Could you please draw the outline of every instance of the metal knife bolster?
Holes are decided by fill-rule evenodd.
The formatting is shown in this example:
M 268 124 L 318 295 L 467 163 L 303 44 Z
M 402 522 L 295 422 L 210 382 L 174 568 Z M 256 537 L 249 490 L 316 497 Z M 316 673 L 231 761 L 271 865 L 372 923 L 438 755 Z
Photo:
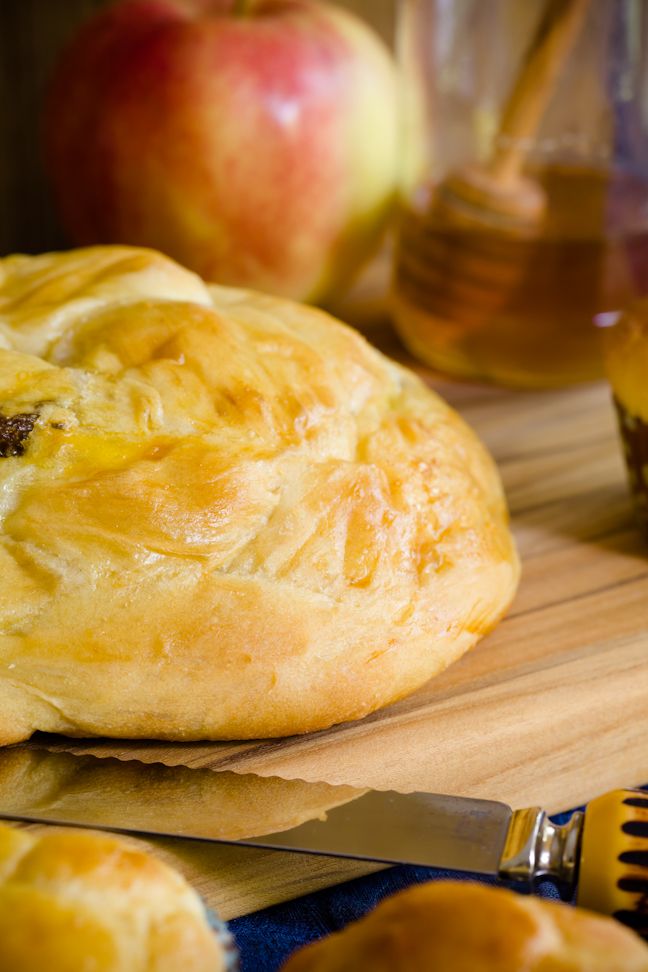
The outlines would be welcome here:
M 560 825 L 552 823 L 545 811 L 537 807 L 520 809 L 513 812 L 499 866 L 498 875 L 501 879 L 523 883 L 531 887 L 539 880 L 546 878 L 555 881 L 562 897 L 567 900 L 572 897 L 576 886 L 584 819 L 584 812 L 576 811 L 567 823 Z

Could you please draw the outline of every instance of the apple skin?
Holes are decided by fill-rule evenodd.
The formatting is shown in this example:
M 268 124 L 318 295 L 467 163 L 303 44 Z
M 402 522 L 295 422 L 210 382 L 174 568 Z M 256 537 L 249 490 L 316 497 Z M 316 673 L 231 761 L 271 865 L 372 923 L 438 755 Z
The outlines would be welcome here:
M 324 302 L 343 288 L 372 249 L 391 208 L 397 184 L 398 101 L 394 63 L 381 41 L 355 15 L 317 0 L 254 0 L 246 15 L 236 15 L 227 0 L 125 0 L 91 18 L 64 52 L 48 93 L 45 120 L 45 156 L 64 226 L 75 244 L 123 242 L 160 249 L 209 280 L 265 290 L 297 299 Z

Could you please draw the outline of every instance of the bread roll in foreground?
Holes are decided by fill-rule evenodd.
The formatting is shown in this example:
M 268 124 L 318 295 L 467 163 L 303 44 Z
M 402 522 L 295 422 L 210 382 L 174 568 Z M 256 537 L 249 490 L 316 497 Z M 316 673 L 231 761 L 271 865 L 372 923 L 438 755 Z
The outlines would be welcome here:
M 313 730 L 362 716 L 415 690 L 471 647 L 500 618 L 513 597 L 519 570 L 499 479 L 491 458 L 462 420 L 418 379 L 371 348 L 358 334 L 317 310 L 255 293 L 212 287 L 156 252 L 122 247 L 102 247 L 34 257 L 10 257 L 0 265 L 0 744 L 27 739 L 36 729 L 61 733 L 188 740 L 276 736 Z
M 201 900 L 178 873 L 123 839 L 89 831 L 49 830 L 36 834 L 0 824 L 0 968 L 5 972 L 181 972 L 222 972 L 235 967 L 235 951 L 230 936 L 224 931 L 215 934 L 209 926 Z
M 381 903 L 371 914 L 343 931 L 301 949 L 285 963 L 281 972 L 648 972 L 648 948 L 633 932 L 609 918 L 554 902 L 522 896 L 506 890 L 468 882 L 433 882 L 404 890 Z

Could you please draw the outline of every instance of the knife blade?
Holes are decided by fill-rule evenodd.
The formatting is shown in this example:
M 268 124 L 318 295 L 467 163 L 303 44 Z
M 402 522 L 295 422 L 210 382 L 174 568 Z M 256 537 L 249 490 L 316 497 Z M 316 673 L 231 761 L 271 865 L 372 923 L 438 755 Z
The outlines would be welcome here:
M 201 769 L 26 749 L 0 751 L 0 818 L 108 829 L 147 836 L 172 837 L 391 863 L 405 863 L 452 868 L 486 874 L 496 874 L 512 816 L 511 808 L 501 803 L 425 793 L 400 794 L 394 791 L 365 791 L 351 787 Z
M 619 790 L 590 802 L 586 817 L 577 811 L 565 825 L 554 824 L 540 807 L 513 810 L 504 803 L 428 793 L 397 793 L 209 769 L 199 769 L 59 752 L 20 746 L 0 752 L 0 819 L 100 829 L 151 838 L 162 837 L 366 860 L 389 864 L 404 863 L 466 871 L 525 883 L 530 889 L 539 877 L 552 877 L 564 897 L 572 897 L 580 867 L 579 904 L 616 915 L 642 934 L 648 934 L 645 900 L 648 887 L 648 797 L 644 791 Z

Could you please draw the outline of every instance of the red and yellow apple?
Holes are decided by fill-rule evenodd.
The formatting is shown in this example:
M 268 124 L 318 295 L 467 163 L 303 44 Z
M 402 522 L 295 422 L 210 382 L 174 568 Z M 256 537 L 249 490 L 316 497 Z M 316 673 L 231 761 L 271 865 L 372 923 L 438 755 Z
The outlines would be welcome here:
M 390 209 L 397 180 L 397 96 L 392 57 L 370 28 L 350 13 L 330 3 L 300 0 L 124 0 L 93 17 L 67 47 L 52 82 L 46 106 L 46 157 L 64 225 L 75 244 L 119 242 L 157 247 L 210 280 L 262 289 L 296 298 L 322 302 L 342 287 L 369 252 Z

